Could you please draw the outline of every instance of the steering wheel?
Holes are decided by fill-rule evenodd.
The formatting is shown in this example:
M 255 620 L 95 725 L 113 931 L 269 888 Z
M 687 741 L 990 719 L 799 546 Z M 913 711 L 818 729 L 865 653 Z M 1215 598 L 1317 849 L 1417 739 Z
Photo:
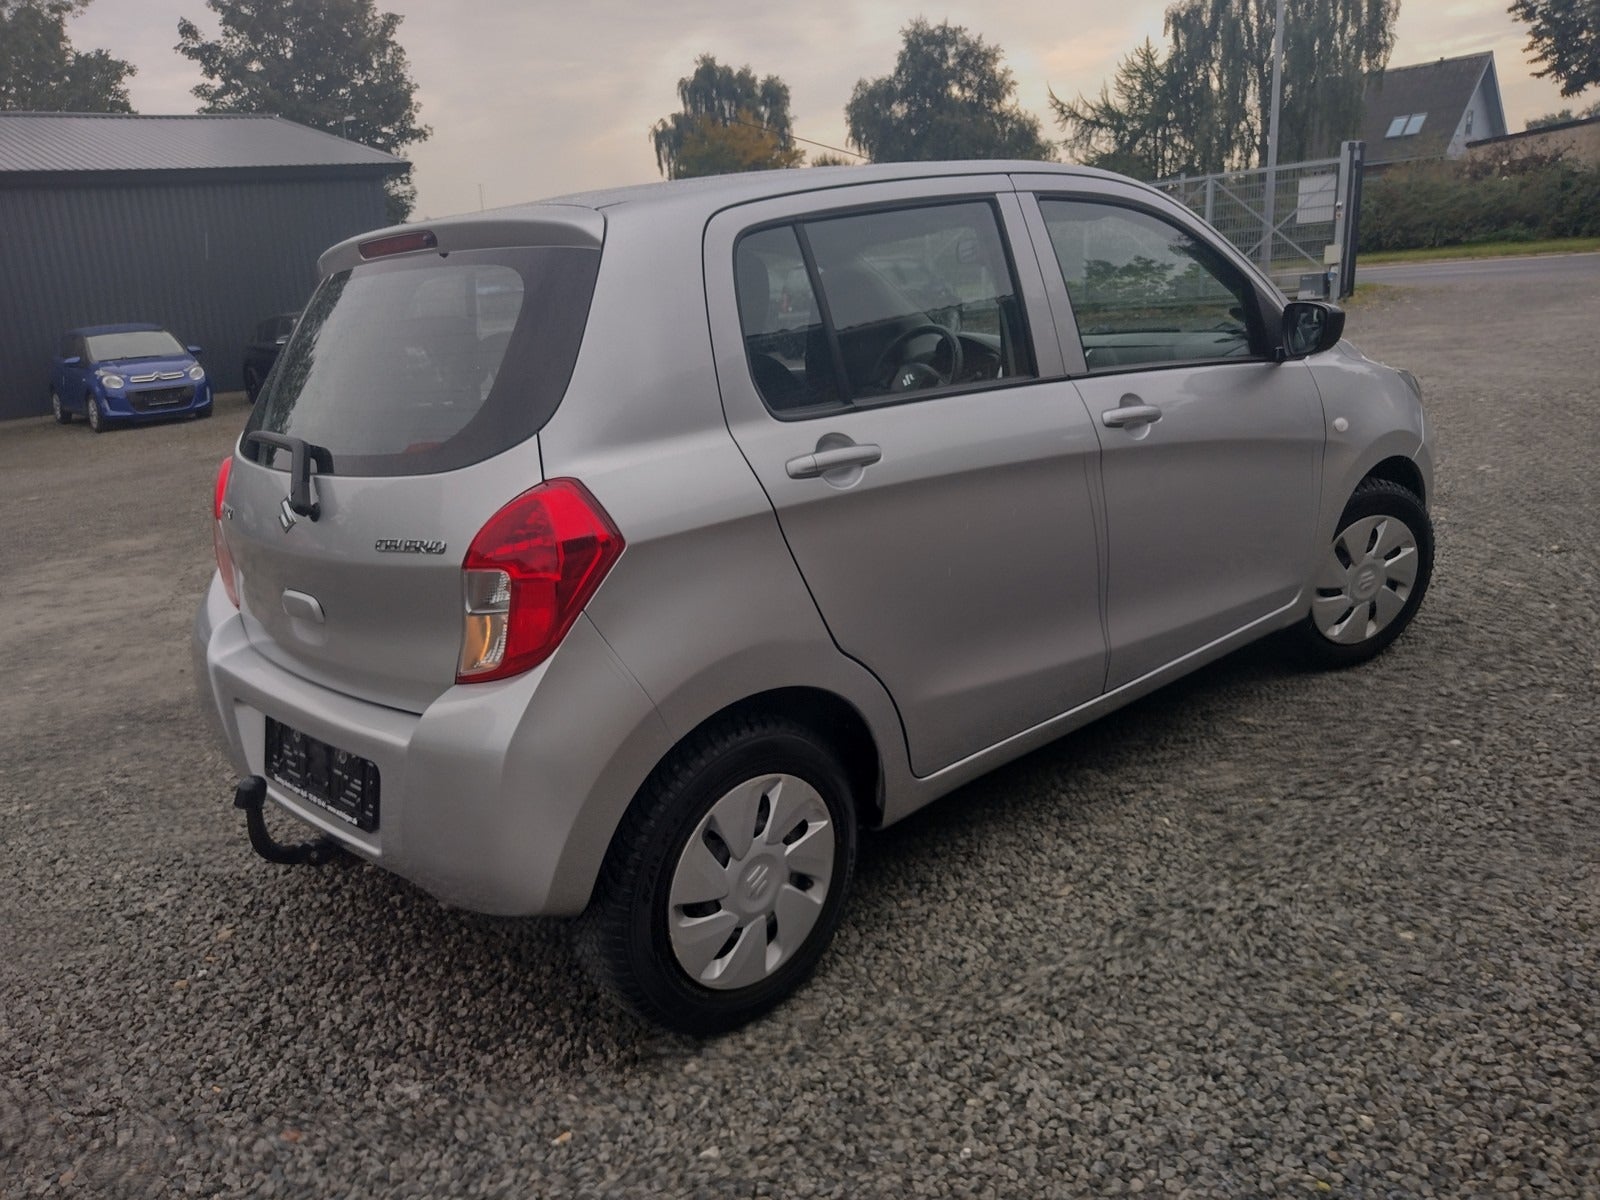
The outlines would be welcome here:
M 900 392 L 935 386 L 948 386 L 960 373 L 963 355 L 959 337 L 948 328 L 931 322 L 917 325 L 896 337 L 881 353 L 874 365 L 869 378 L 877 380 L 890 376 L 887 387 L 890 392 Z M 933 334 L 949 347 L 951 361 L 948 372 L 942 373 L 930 363 L 917 360 L 901 361 L 900 354 L 904 347 L 917 337 Z

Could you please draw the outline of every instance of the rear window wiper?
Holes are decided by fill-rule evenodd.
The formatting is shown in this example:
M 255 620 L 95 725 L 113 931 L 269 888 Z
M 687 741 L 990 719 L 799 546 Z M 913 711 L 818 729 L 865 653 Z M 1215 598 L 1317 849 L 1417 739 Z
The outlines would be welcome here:
M 318 474 L 329 474 L 333 472 L 333 459 L 330 450 L 297 437 L 257 430 L 244 435 L 245 448 L 258 444 L 290 450 L 291 456 L 291 488 L 284 504 L 292 513 L 306 516 L 314 522 L 320 517 L 320 504 L 316 499 L 312 484 L 311 467 L 314 462 Z M 281 513 L 280 520 L 286 530 L 293 522 L 293 518 Z

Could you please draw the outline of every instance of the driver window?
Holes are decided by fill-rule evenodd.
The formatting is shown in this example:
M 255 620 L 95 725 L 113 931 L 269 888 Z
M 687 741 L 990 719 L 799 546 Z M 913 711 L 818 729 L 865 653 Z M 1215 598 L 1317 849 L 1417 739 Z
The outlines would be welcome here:
M 1254 303 L 1246 279 L 1225 257 L 1196 237 L 1159 218 L 1135 209 L 1090 202 L 1040 199 L 1040 207 L 1057 260 L 1063 272 L 1088 367 L 1094 372 L 1210 360 L 1252 357 Z
M 991 204 L 964 202 L 809 221 L 804 226 L 852 402 L 861 403 L 880 398 L 905 398 L 904 393 L 1034 375 L 1035 371 L 1023 325 L 1019 295 Z

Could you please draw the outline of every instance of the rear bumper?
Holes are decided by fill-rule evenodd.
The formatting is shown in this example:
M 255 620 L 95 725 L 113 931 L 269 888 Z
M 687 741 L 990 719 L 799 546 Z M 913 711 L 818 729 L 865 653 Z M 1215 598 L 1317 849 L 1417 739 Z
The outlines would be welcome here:
M 638 786 L 670 745 L 665 727 L 647 696 L 586 618 L 580 618 L 554 657 L 531 672 L 507 681 L 450 687 L 420 715 L 369 703 L 304 680 L 263 657 L 245 638 L 241 620 L 214 576 L 194 626 L 193 649 L 201 705 L 239 772 L 265 776 L 265 722 L 270 717 L 377 764 L 382 782 L 379 828 L 363 832 L 268 781 L 268 799 L 294 817 L 454 906 L 503 915 L 573 915 L 584 909 L 611 835 Z M 236 819 L 231 806 L 219 802 L 219 819 Z

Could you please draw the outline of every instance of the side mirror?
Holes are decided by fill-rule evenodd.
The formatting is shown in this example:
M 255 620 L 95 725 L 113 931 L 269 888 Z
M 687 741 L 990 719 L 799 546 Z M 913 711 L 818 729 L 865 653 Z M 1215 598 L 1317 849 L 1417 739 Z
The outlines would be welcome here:
M 190 345 L 186 347 L 187 352 L 196 357 L 199 357 L 202 353 L 202 347 L 195 345 Z
M 1302 358 L 1331 349 L 1341 338 L 1345 323 L 1345 313 L 1336 305 L 1322 301 L 1296 301 L 1288 302 L 1283 311 L 1280 345 L 1277 352 L 1280 361 Z
M 82 360 L 81 356 L 73 355 L 62 360 L 64 366 L 71 367 L 81 366 Z

